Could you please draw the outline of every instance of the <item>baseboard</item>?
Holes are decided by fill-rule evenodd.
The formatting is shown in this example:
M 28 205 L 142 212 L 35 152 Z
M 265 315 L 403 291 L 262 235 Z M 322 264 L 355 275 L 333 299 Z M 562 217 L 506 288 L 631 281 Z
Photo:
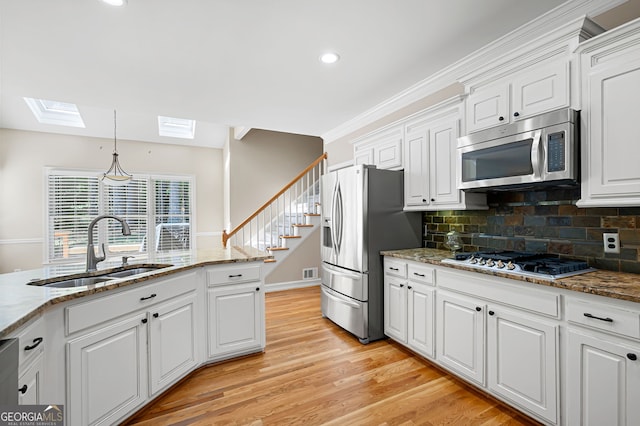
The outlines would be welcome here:
M 268 292 L 286 290 L 298 288 L 303 288 L 308 287 L 317 286 L 321 284 L 321 279 L 314 279 L 312 280 L 303 280 L 277 283 L 265 284 L 265 292 Z

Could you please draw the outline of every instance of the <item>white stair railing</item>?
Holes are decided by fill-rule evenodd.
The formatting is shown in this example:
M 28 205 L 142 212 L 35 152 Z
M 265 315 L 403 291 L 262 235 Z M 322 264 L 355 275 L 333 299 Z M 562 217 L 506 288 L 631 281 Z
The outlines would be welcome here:
M 324 167 L 325 153 L 308 166 L 297 176 L 255 212 L 230 232 L 223 231 L 222 241 L 224 248 L 231 241 L 232 246 L 240 250 L 252 248 L 264 251 L 283 249 L 280 237 L 288 237 L 297 236 L 296 228 L 306 224 L 305 215 L 319 213 L 317 206 L 320 201 L 320 178 L 323 173 Z

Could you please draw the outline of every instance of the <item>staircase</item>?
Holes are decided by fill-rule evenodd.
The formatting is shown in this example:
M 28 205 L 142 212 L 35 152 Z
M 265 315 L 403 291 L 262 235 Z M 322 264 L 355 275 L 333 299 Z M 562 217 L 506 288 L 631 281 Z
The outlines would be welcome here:
M 269 252 L 274 258 L 265 260 L 266 264 L 264 270 L 266 277 L 276 266 L 277 262 L 283 260 L 313 232 L 320 225 L 320 179 L 324 169 L 324 161 L 327 157 L 325 153 L 308 166 L 269 200 L 239 225 L 229 232 L 223 231 L 222 242 L 225 248 L 229 243 L 236 249 L 247 252 L 255 249 Z

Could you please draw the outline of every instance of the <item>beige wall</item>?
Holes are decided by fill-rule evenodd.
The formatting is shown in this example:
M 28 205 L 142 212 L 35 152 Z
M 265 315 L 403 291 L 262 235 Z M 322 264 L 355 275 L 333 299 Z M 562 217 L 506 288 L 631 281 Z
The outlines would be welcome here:
M 253 129 L 241 140 L 230 139 L 227 147 L 228 153 L 229 189 L 231 228 L 240 223 L 266 202 L 297 175 L 322 154 L 322 139 L 315 137 Z M 319 234 L 315 233 L 304 240 L 287 258 L 279 262 L 270 275 L 265 279 L 269 283 L 298 281 L 302 279 L 302 268 L 320 266 L 320 247 Z
M 10 272 L 16 269 L 32 269 L 41 267 L 43 262 L 44 224 L 44 167 L 53 167 L 104 171 L 110 166 L 113 141 L 109 139 L 82 137 L 46 133 L 0 129 L 0 273 Z M 220 245 L 220 233 L 223 227 L 223 185 L 222 150 L 132 141 L 119 141 L 118 150 L 123 168 L 130 173 L 158 173 L 195 176 L 196 245 L 200 249 Z
M 349 134 L 329 143 L 325 143 L 324 148 L 328 155 L 327 161 L 329 166 L 339 164 L 353 160 L 353 149 L 352 142 L 359 137 L 418 112 L 452 97 L 464 94 L 464 86 L 458 82 L 427 96 L 395 112 L 373 122 Z
M 322 142 L 320 138 L 308 136 L 253 129 L 241 140 L 231 139 L 229 143 L 229 172 L 230 214 L 231 226 L 236 226 L 272 197 L 277 192 L 307 166 L 322 154 Z

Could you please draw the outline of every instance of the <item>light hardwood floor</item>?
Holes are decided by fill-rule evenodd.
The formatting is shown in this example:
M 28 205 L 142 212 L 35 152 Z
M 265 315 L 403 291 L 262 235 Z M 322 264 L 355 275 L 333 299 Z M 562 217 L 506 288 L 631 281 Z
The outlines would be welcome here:
M 197 371 L 129 420 L 129 425 L 349 425 L 532 425 L 537 424 L 466 385 L 390 340 L 385 340 L 362 345 L 353 337 L 321 316 L 319 287 L 268 293 L 266 297 L 266 327 L 267 345 L 264 353 L 205 367 Z

